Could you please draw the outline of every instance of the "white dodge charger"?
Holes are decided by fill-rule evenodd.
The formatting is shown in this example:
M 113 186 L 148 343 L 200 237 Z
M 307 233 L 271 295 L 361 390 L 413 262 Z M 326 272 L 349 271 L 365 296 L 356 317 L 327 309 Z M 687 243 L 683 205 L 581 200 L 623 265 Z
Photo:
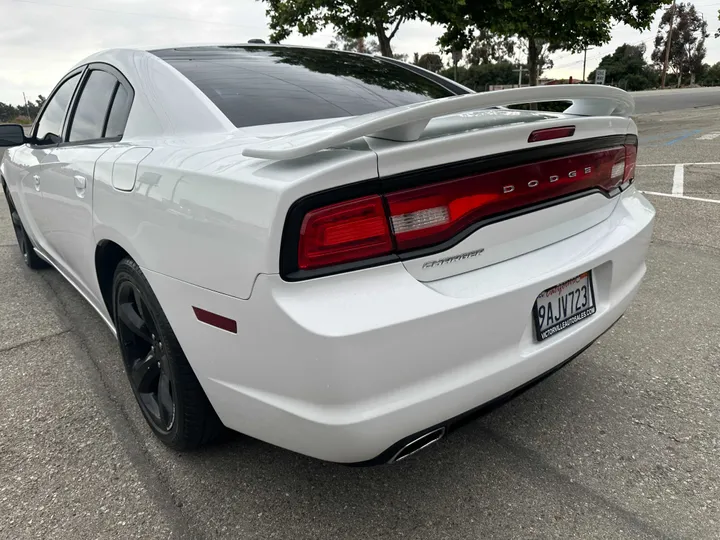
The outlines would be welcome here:
M 177 449 L 190 449 L 209 441 L 222 425 L 273 444 L 325 460 L 365 464 L 398 461 L 431 444 L 465 420 L 543 377 L 579 354 L 621 317 L 641 285 L 655 211 L 633 185 L 638 142 L 631 95 L 617 89 L 595 85 L 553 86 L 476 94 L 431 72 L 389 59 L 336 51 L 268 45 L 232 45 L 101 52 L 79 63 L 55 87 L 28 136 L 16 125 L 0 125 L 0 146 L 7 147 L 0 171 L 20 250 L 31 269 L 50 263 L 87 299 L 117 336 L 130 385 L 145 418 L 160 440 Z M 560 100 L 572 102 L 562 114 L 517 110 L 505 105 Z

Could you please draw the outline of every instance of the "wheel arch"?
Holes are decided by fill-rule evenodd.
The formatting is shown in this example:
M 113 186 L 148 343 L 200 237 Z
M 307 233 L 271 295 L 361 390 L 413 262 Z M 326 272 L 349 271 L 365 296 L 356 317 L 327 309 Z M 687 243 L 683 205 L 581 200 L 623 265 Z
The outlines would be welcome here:
M 9 198 L 9 188 L 6 181 L 4 176 L 0 170 L 0 189 L 1 187 L 3 191 Z
M 133 258 L 124 248 L 117 243 L 108 239 L 104 239 L 97 243 L 94 256 L 95 269 L 99 287 L 102 298 L 108 313 L 114 322 L 114 315 L 112 305 L 112 295 L 113 281 L 115 270 L 120 261 L 127 257 Z

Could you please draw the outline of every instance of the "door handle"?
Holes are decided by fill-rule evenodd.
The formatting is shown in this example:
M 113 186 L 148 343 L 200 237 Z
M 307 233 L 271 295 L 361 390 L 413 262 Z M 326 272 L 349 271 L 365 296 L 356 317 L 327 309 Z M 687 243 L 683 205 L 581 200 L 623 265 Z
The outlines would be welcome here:
M 39 175 L 34 175 L 33 177 L 35 190 L 38 191 L 40 190 L 40 179 Z

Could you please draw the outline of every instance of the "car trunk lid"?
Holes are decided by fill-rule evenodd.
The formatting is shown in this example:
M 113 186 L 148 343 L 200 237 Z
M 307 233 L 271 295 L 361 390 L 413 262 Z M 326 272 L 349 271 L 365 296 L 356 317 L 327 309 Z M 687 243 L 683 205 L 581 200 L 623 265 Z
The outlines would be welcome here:
M 615 204 L 612 195 L 627 173 L 624 169 L 627 136 L 636 130 L 629 116 L 634 108 L 632 97 L 616 88 L 567 86 L 511 90 L 446 98 L 313 125 L 286 135 L 268 133 L 268 138 L 244 147 L 243 156 L 270 161 L 265 171 L 276 168 L 294 170 L 308 162 L 316 167 L 323 157 L 372 153 L 378 166 L 373 177 L 357 183 L 335 169 L 331 177 L 314 175 L 289 185 L 282 200 L 289 202 L 282 240 L 280 272 L 286 279 L 304 279 L 400 260 L 419 281 L 438 280 L 521 255 L 580 232 L 608 218 Z M 570 100 L 574 103 L 562 114 L 510 110 L 502 104 Z
M 499 110 L 487 114 L 501 121 L 479 129 L 457 132 L 455 127 L 464 119 L 442 118 L 441 126 L 428 125 L 427 136 L 413 142 L 400 143 L 370 138 L 370 146 L 378 154 L 378 170 L 389 206 L 395 234 L 401 247 L 405 229 L 420 226 L 419 237 L 403 244 L 407 252 L 401 256 L 408 271 L 420 281 L 433 281 L 500 262 L 568 238 L 600 223 L 613 212 L 617 199 L 597 189 L 596 175 L 608 175 L 616 161 L 624 157 L 626 138 L 632 122 L 627 118 L 558 116 L 551 118 L 526 113 L 518 115 L 511 111 Z M 484 197 L 480 204 L 490 203 L 485 213 L 477 212 L 451 234 L 426 235 L 438 220 L 450 220 L 459 206 L 473 206 L 477 197 Z M 561 138 L 528 143 L 534 133 L 551 132 L 560 129 Z M 446 190 L 454 191 L 451 202 L 426 203 L 418 201 L 448 197 Z M 407 163 L 413 164 L 413 171 L 407 172 Z

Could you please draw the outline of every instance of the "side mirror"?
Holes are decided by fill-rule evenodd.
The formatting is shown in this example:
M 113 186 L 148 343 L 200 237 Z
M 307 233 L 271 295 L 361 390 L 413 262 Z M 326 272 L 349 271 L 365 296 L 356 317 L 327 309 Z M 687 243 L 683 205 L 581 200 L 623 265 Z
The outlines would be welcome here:
M 27 141 L 23 126 L 16 124 L 0 124 L 0 147 L 10 147 L 22 145 Z

